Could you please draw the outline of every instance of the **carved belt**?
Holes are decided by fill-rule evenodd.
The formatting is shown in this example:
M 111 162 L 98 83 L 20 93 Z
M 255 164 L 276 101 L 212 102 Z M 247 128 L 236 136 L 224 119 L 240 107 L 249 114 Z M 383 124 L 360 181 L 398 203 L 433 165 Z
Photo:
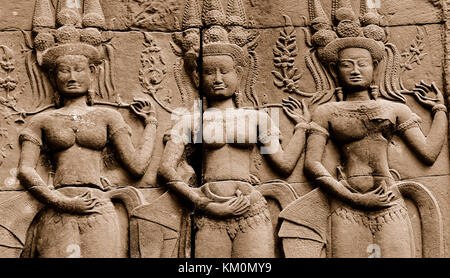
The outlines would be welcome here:
M 201 185 L 201 190 L 204 195 L 215 202 L 226 202 L 237 196 L 236 195 L 228 196 L 220 196 L 212 192 L 210 186 L 214 184 L 218 184 L 220 186 L 235 186 L 235 191 L 240 190 L 243 195 L 249 198 L 251 204 L 258 202 L 262 198 L 262 194 L 258 191 L 249 183 L 244 181 L 232 180 L 227 180 L 225 181 L 218 181 L 206 183 L 202 186 Z
M 249 211 L 242 215 L 237 217 L 225 219 L 217 219 L 211 218 L 202 214 L 195 214 L 194 216 L 195 226 L 199 229 L 205 228 L 214 229 L 225 230 L 232 240 L 240 232 L 246 233 L 248 227 L 253 228 L 261 224 L 270 222 L 270 213 L 267 207 L 267 203 L 265 199 L 260 194 L 260 199 L 255 203 L 251 205 Z
M 383 225 L 388 223 L 392 223 L 397 221 L 401 219 L 408 219 L 408 213 L 403 200 L 399 199 L 394 201 L 392 206 L 388 208 L 380 210 L 367 212 L 360 211 L 343 204 L 333 211 L 332 216 L 335 215 L 341 218 L 357 224 L 362 225 L 370 229 L 371 232 L 374 233 L 380 231 Z
M 96 197 L 98 199 L 98 203 L 96 204 L 95 209 L 100 210 L 100 212 L 104 213 L 109 212 L 115 212 L 115 209 L 110 198 L 108 197 L 107 193 L 99 189 L 90 187 L 80 187 L 70 186 L 66 187 L 62 187 L 55 190 L 69 197 L 74 197 L 79 196 L 89 191 L 92 197 Z

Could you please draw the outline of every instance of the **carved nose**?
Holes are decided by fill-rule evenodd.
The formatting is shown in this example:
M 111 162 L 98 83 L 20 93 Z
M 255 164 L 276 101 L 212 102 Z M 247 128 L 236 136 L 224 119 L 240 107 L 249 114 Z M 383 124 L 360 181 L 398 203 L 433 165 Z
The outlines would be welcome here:
M 70 77 L 69 81 L 71 81 L 75 82 L 76 80 L 75 76 L 75 72 L 74 71 L 70 71 L 70 76 L 68 77 Z
M 359 75 L 360 73 L 359 68 L 356 66 L 355 66 L 352 71 L 351 74 L 354 75 Z
M 215 82 L 215 84 L 219 84 L 223 83 L 222 74 L 218 71 L 216 71 L 215 78 L 214 84 Z

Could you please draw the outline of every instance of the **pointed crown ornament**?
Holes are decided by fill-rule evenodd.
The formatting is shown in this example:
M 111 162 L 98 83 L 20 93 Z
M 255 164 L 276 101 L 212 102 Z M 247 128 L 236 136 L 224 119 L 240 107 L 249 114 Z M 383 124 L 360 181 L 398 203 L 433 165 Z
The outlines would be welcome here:
M 57 58 L 63 55 L 81 55 L 87 57 L 90 64 L 98 64 L 102 61 L 98 47 L 102 42 L 102 37 L 98 28 L 104 28 L 105 20 L 99 0 L 84 0 L 84 14 L 82 18 L 77 9 L 68 6 L 67 2 L 61 1 L 58 3 L 61 5 L 56 13 L 56 22 L 60 27 L 55 30 L 50 28 L 55 26 L 50 3 L 49 0 L 37 0 L 33 21 L 33 31 L 37 34 L 34 39 L 34 46 L 36 49 L 38 64 L 46 68 L 52 68 Z M 78 28 L 81 26 L 85 28 Z
M 254 31 L 248 31 L 249 21 L 246 15 L 242 0 L 227 0 L 226 13 L 220 0 L 203 0 L 202 10 L 200 9 L 199 0 L 186 0 L 181 23 L 182 32 L 177 32 L 172 36 L 173 40 L 171 44 L 172 49 L 177 56 L 182 57 L 184 68 L 193 82 L 195 89 L 199 86 L 198 58 L 200 57 L 200 30 L 202 29 L 203 35 L 202 56 L 225 55 L 232 57 L 236 64 L 240 66 L 244 66 L 249 65 L 248 70 L 245 87 L 245 95 L 253 104 L 257 106 L 259 102 L 253 91 L 258 75 L 258 60 L 255 52 L 258 42 L 259 34 Z M 181 91 L 186 90 L 185 85 L 181 82 L 179 85 Z
M 326 63 L 337 63 L 339 51 L 346 48 L 363 48 L 369 51 L 374 61 L 379 62 L 384 58 L 384 42 L 386 35 L 383 29 L 379 26 L 380 22 L 380 16 L 375 9 L 364 9 L 362 17 L 358 20 L 351 6 L 350 0 L 333 0 L 333 16 L 332 20 L 335 26 L 332 26 L 325 13 L 320 3 L 320 0 L 310 0 L 309 6 L 311 22 L 311 26 L 314 33 L 312 37 L 312 44 L 318 48 L 319 58 Z
M 248 65 L 247 64 L 246 46 L 255 40 L 256 36 L 245 29 L 247 25 L 247 18 L 242 0 L 228 0 L 227 4 L 226 15 L 223 11 L 223 8 L 219 0 L 205 0 L 203 7 L 203 16 L 202 14 L 203 24 L 208 27 L 203 34 L 203 56 L 227 55 L 233 58 L 237 65 L 242 66 Z

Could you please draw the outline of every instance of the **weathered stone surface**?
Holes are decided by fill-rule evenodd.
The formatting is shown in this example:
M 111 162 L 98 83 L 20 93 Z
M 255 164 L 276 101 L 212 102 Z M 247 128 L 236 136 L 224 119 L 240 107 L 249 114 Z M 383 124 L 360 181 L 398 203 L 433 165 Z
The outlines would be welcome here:
M 446 1 L 420 0 L 371 0 L 364 3 L 375 8 L 380 16 L 366 15 L 359 0 L 340 1 L 324 0 L 299 1 L 283 0 L 119 0 L 37 0 L 33 1 L 1 1 L 0 17 L 0 257 L 38 256 L 49 257 L 191 257 L 301 257 L 383 257 L 387 256 L 450 257 L 450 229 L 449 187 L 450 161 L 448 141 L 449 58 L 448 25 L 450 3 Z M 226 112 L 243 120 L 242 111 L 273 121 L 279 126 L 281 150 L 265 152 L 277 133 L 251 121 L 243 127 L 233 120 L 216 118 Z M 75 239 L 78 233 L 61 224 L 49 225 L 47 220 L 55 215 L 75 221 L 82 232 L 98 239 L 91 247 L 83 247 L 90 238 Z M 194 119 L 198 120 L 202 129 L 202 141 L 183 143 L 173 131 L 182 127 L 195 138 L 195 128 L 188 123 Z M 255 127 L 258 143 L 253 142 L 248 129 Z M 32 248 L 32 232 L 42 240 Z M 342 244 L 347 234 L 352 236 L 352 244 Z M 237 141 L 238 134 L 245 134 L 247 142 Z M 354 16 L 347 10 L 336 10 L 342 6 L 354 9 Z M 363 29 L 348 19 L 359 18 Z M 54 237 L 64 235 L 59 244 L 53 244 Z M 232 126 L 237 133 L 232 135 L 226 127 Z M 344 21 L 330 21 L 333 14 Z M 406 235 L 410 224 L 412 236 Z M 418 122 L 409 111 L 421 118 Z M 114 126 L 123 137 L 116 136 Z M 130 138 L 124 131 L 130 127 Z

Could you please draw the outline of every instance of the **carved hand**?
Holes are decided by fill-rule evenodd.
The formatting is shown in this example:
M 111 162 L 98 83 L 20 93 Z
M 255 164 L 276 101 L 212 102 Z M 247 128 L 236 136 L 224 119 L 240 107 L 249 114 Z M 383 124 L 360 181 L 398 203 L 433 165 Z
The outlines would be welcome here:
M 243 214 L 247 212 L 250 207 L 250 202 L 248 198 L 242 194 L 238 194 L 238 196 L 233 198 L 232 199 L 222 203 L 213 202 L 208 204 L 205 209 L 206 212 L 214 216 L 219 217 L 227 217 L 238 216 Z
M 311 121 L 311 117 L 310 112 L 307 105 L 306 104 L 303 99 L 301 102 L 294 98 L 290 96 L 289 95 L 289 99 L 283 99 L 282 102 L 283 110 L 292 121 L 296 124 L 303 122 L 308 123 Z
M 73 214 L 86 214 L 97 213 L 99 212 L 93 208 L 98 204 L 99 200 L 95 197 L 92 197 L 89 191 L 79 196 L 73 197 L 59 197 L 55 204 L 55 209 L 61 212 Z
M 150 120 L 152 119 L 156 119 L 156 113 L 153 104 L 148 100 L 141 99 L 137 98 L 135 98 L 133 102 L 130 105 L 131 110 L 138 116 L 143 119 L 146 123 Z
M 421 81 L 420 84 L 416 84 L 416 87 L 413 89 L 414 95 L 416 99 L 420 104 L 426 108 L 431 110 L 434 106 L 440 104 L 444 104 L 444 98 L 442 92 L 439 90 L 434 82 L 432 82 L 430 86 L 423 81 Z M 435 95 L 436 93 L 436 98 L 431 98 L 426 96 L 432 91 Z
M 390 202 L 393 200 L 395 196 L 393 192 L 391 191 L 386 192 L 383 186 L 379 186 L 379 187 L 370 192 L 364 193 L 352 193 L 353 204 L 358 207 L 364 209 L 369 209 L 369 210 L 386 208 L 391 206 Z

